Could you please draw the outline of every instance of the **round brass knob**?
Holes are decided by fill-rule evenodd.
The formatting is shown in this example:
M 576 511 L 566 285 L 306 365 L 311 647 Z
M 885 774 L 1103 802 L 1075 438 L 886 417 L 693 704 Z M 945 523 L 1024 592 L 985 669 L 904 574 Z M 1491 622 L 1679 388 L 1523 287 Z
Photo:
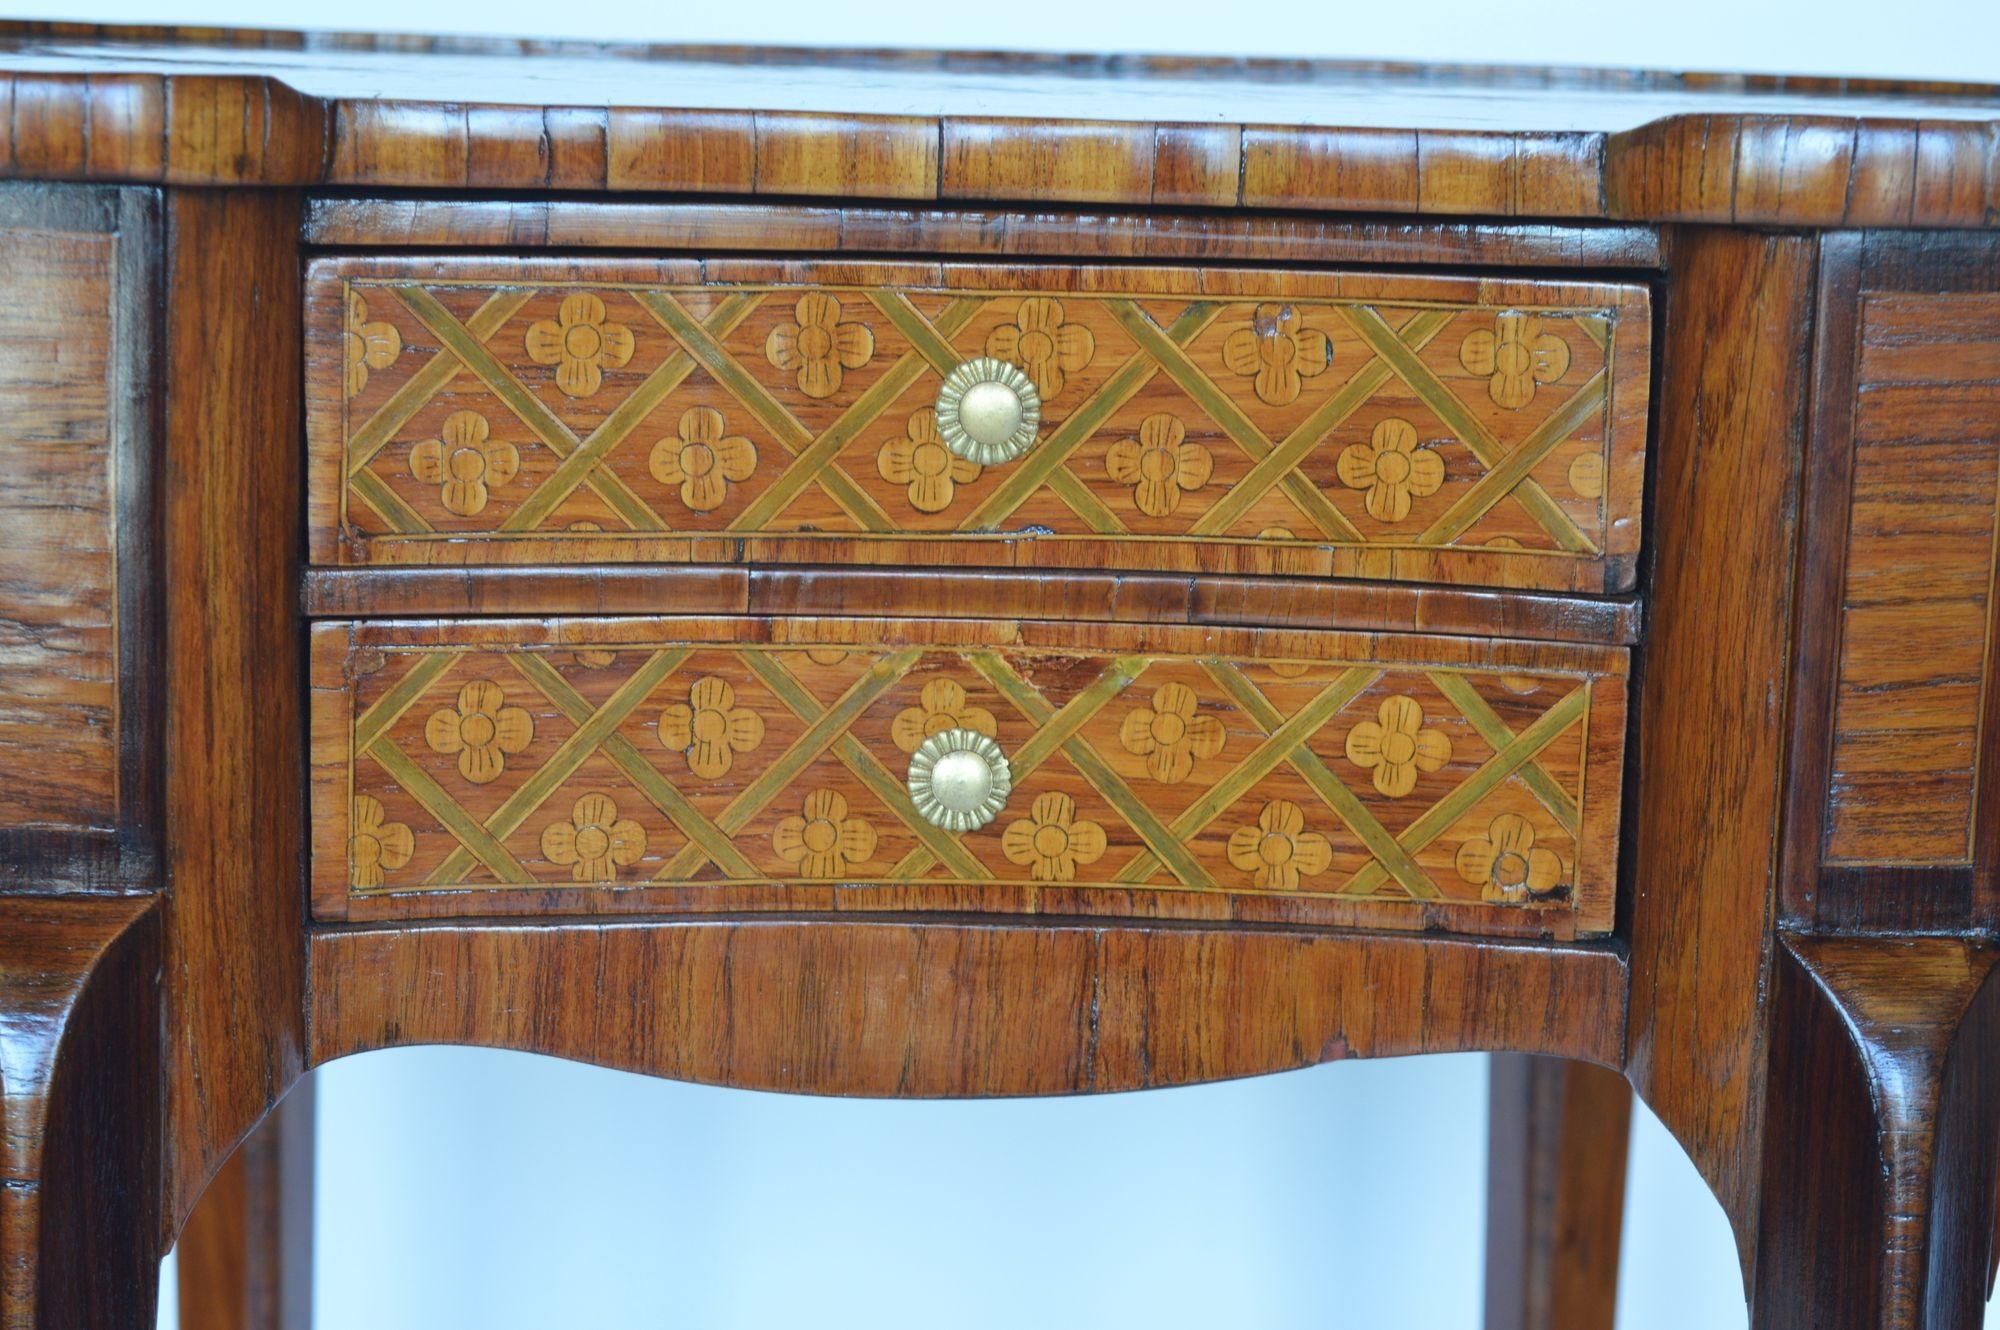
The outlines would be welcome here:
M 946 376 L 935 405 L 938 428 L 946 447 L 954 454 L 983 466 L 1007 462 L 1027 452 L 1036 441 L 1040 420 L 1040 397 L 1030 377 L 1015 365 L 990 357 L 979 357 L 962 362 Z
M 906 780 L 911 798 L 920 815 L 933 825 L 955 833 L 976 830 L 990 823 L 1003 810 L 1011 790 L 1011 767 L 996 741 L 974 730 L 959 728 L 941 732 L 926 739 L 912 755 Z

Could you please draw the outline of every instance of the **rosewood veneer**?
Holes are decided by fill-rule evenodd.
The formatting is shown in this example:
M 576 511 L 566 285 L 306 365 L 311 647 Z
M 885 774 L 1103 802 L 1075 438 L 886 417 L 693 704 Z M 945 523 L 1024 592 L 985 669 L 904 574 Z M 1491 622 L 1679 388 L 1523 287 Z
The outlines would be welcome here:
M 954 1097 L 1134 1090 L 1394 1053 L 1497 1051 L 1489 1325 L 1608 1325 L 1630 1085 L 1683 1145 L 1732 1222 L 1758 1327 L 1974 1327 L 1994 1259 L 2000 803 L 1991 643 L 2000 495 L 2000 90 L 1978 85 L 1333 64 L 578 45 L 0 24 L 0 754 L 0 1326 L 16 1330 L 149 1326 L 159 1257 L 181 1234 L 217 1325 L 297 1320 L 299 1103 L 230 1157 L 311 1065 L 396 1043 L 483 1043 L 718 1084 L 834 1094 Z

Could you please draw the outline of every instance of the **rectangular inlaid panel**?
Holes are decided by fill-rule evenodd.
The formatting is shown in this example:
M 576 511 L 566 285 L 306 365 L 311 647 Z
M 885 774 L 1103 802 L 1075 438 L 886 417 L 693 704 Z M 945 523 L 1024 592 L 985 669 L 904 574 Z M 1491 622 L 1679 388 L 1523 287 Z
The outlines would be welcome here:
M 1102 567 L 1400 578 L 1600 592 L 1630 590 L 1639 535 L 1650 337 L 1648 297 L 1642 286 L 1269 271 L 709 260 L 393 258 L 322 259 L 311 267 L 309 317 L 311 558 L 322 563 L 765 561 Z M 1020 455 L 1000 459 L 960 441 L 957 378 L 998 373 L 1029 406 Z
M 595 910 L 940 910 L 1245 919 L 1572 936 L 1610 928 L 1628 661 L 1624 649 L 1409 635 L 1028 622 L 805 619 L 346 621 L 317 626 L 312 640 L 314 900 L 321 917 Z M 1008 786 L 985 826 L 958 826 L 925 797 L 925 773 L 953 766 Z
M 0 889 L 117 889 L 153 883 L 158 772 L 148 745 L 158 735 L 153 674 L 136 666 L 150 656 L 157 611 L 147 559 L 152 536 L 150 378 L 157 203 L 149 191 L 101 187 L 0 184 L 0 772 Z
M 1991 606 L 2000 493 L 2000 295 L 1868 293 L 1862 298 L 1853 436 L 1853 478 L 1834 728 L 1826 862 L 1857 864 L 1969 864 L 1973 861 L 1979 763 L 1991 647 Z
M 112 825 L 117 793 L 116 563 L 113 543 L 110 384 L 114 235 L 10 228 L 0 232 L 0 454 L 5 456 L 5 484 L 0 486 L 0 585 L 5 587 L 5 635 L 0 637 L 0 748 L 9 777 L 0 783 L 0 825 Z

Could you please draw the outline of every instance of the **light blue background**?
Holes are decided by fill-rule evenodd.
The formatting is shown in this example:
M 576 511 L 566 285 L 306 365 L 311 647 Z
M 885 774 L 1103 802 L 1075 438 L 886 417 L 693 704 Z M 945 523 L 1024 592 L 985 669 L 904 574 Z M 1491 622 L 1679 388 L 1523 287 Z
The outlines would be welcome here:
M 1028 1328 L 1476 1327 L 1481 1307 L 1487 1059 L 1469 1054 L 1342 1064 L 1244 1082 L 1094 1098 L 940 1104 L 811 1099 L 676 1085 L 518 1055 L 458 1049 L 385 1052 L 330 1066 L 322 1076 L 317 1310 L 321 1330 L 540 1330 L 545 1327 L 869 1330 L 1021 1330 Z M 1745 1321 L 1727 1224 L 1678 1149 L 1651 1123 L 1638 1133 L 1623 1325 L 1721 1330 Z
M 813 1330 L 1023 1327 L 1414 1327 L 1466 1330 L 1477 1324 L 1483 1216 L 1485 1059 L 1469 1055 L 1334 1066 L 1243 1083 L 1086 1100 L 911 1105 L 798 1099 L 668 1084 L 519 1055 L 473 1050 L 405 1050 L 336 1063 L 321 1073 L 317 1307 L 319 1330 L 591 1330 L 813 1326 Z M 545 0 L 312 0 L 279 8 L 242 0 L 46 0 L 4 7 L 24 17 L 515 34 L 604 39 L 1138 50 L 1593 64 L 2000 80 L 2000 7 L 1989 0 L 1912 0 L 1893 15 L 1861 0 L 1533 0 L 1426 0 L 1420 4 L 1081 4 L 1071 0 L 761 0 L 754 4 L 552 4 Z M 1626 1330 L 1730 1330 L 1745 1323 L 1732 1243 L 1721 1213 L 1677 1147 L 1642 1108 L 1636 1120 L 1619 1317 Z M 170 1267 L 163 1325 L 173 1325 Z

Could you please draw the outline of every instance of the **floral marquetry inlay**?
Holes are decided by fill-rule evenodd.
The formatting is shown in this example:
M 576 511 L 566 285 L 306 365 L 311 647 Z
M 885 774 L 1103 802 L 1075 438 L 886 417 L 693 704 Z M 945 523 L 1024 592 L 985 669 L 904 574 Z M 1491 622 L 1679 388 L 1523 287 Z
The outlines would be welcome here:
M 953 729 L 967 729 L 991 738 L 997 734 L 997 722 L 991 710 L 970 702 L 965 688 L 951 678 L 937 678 L 924 685 L 917 705 L 905 708 L 897 713 L 891 731 L 896 747 L 907 753 L 913 753 L 926 739 Z
M 1078 868 L 1093 865 L 1103 856 L 1108 842 L 1102 825 L 1078 816 L 1075 801 L 1067 793 L 1051 792 L 1038 796 L 1030 807 L 1029 816 L 1010 823 L 1001 842 L 1008 861 L 1028 868 L 1033 881 L 1066 882 L 1075 881 Z
M 827 398 L 840 389 L 844 371 L 857 369 L 867 364 L 874 354 L 875 338 L 866 323 L 844 320 L 841 301 L 830 293 L 816 292 L 800 297 L 795 306 L 795 321 L 784 323 L 772 330 L 765 344 L 765 354 L 771 366 L 794 375 L 799 390 L 811 398 Z
M 1118 484 L 1131 486 L 1134 507 L 1151 517 L 1169 517 L 1179 509 L 1184 494 L 1201 489 L 1211 479 L 1214 458 L 1203 445 L 1185 440 L 1186 430 L 1181 421 L 1169 413 L 1157 413 L 1142 420 L 1136 437 L 1114 441 L 1106 455 L 1107 472 Z
M 360 795 L 354 801 L 352 813 L 353 834 L 348 848 L 355 886 L 365 889 L 380 887 L 383 883 L 385 870 L 393 871 L 404 867 L 410 861 L 415 840 L 408 825 L 388 822 L 381 802 L 372 796 Z
M 1595 499 L 1603 495 L 1605 487 L 1605 470 L 1603 459 L 1595 455 L 1587 454 L 1574 459 L 1568 471 L 1567 478 L 1571 490 L 1581 498 Z
M 661 711 L 658 732 L 663 745 L 685 756 L 690 773 L 711 781 L 728 773 L 737 754 L 753 750 L 764 740 L 764 722 L 756 711 L 737 705 L 735 691 L 725 679 L 706 675 L 694 681 L 685 701 L 672 703 Z
M 1544 329 L 1542 318 L 1516 312 L 1499 313 L 1492 329 L 1476 330 L 1461 343 L 1460 360 L 1466 370 L 1487 379 L 1489 394 L 1494 402 L 1508 410 L 1519 410 L 1533 401 L 1538 385 L 1558 381 L 1569 368 L 1571 356 L 1568 342 Z
M 656 442 L 648 460 L 651 474 L 663 483 L 677 486 L 680 502 L 691 511 L 704 512 L 720 507 L 726 497 L 730 483 L 748 480 L 756 469 L 757 455 L 754 445 L 743 435 L 728 434 L 722 413 L 710 407 L 691 407 L 680 417 L 674 438 Z
M 817 788 L 805 796 L 800 812 L 780 821 L 773 835 L 773 847 L 779 857 L 809 879 L 839 878 L 874 855 L 878 837 L 873 827 L 865 818 L 849 816 L 848 801 L 838 791 Z
M 1248 325 L 1231 332 L 1223 346 L 1223 361 L 1233 373 L 1251 378 L 1257 398 L 1272 405 L 1286 405 L 1298 399 L 1306 380 L 1318 377 L 1330 367 L 1331 353 L 1329 340 L 1323 330 L 1304 326 L 1302 310 L 1288 304 L 1263 303 L 1254 307 Z
M 476 784 L 490 783 L 505 773 L 507 757 L 524 752 L 534 736 L 533 718 L 524 708 L 506 703 L 503 691 L 490 679 L 479 678 L 462 686 L 452 705 L 434 711 L 424 729 L 425 742 L 434 753 L 455 757 L 458 771 L 465 779 Z
M 1023 300 L 1013 320 L 994 329 L 983 346 L 987 355 L 1019 365 L 1028 375 L 1045 403 L 1061 395 L 1069 375 L 1082 371 L 1091 363 L 1095 350 L 1095 339 L 1088 325 L 1066 319 L 1063 303 L 1055 298 L 1037 297 Z
M 393 364 L 403 348 L 401 336 L 393 322 L 370 320 L 367 302 L 359 295 L 350 290 L 345 301 L 343 324 L 344 388 L 351 395 L 360 392 L 366 385 L 370 370 L 383 370 Z
M 1376 790 L 1392 798 L 1400 798 L 1413 791 L 1419 774 L 1437 771 L 1451 760 L 1451 740 L 1440 730 L 1426 726 L 1421 705 L 1408 696 L 1392 696 L 1382 700 L 1375 720 L 1361 722 L 1350 730 L 1345 745 L 1346 756 L 1354 765 L 1370 772 Z
M 1226 746 L 1226 733 L 1216 717 L 1198 712 L 1199 698 L 1190 687 L 1176 683 L 1164 685 L 1153 693 L 1150 705 L 1130 710 L 1120 728 L 1119 739 L 1126 751 L 1145 760 L 1146 770 L 1153 780 L 1171 784 L 1186 779 L 1198 761 L 1218 756 Z
M 444 912 L 550 907 L 550 890 L 605 891 L 591 909 L 1020 910 L 1491 928 L 1547 933 L 1601 930 L 1609 924 L 1624 730 L 1625 660 L 1622 649 L 1373 634 L 1267 634 L 1203 628 L 782 618 L 323 625 L 315 631 L 315 900 L 366 914 L 377 897 L 435 898 Z M 810 642 L 756 642 L 771 633 L 806 632 Z M 489 903 L 457 905 L 436 894 L 456 891 Z
M 1534 826 L 1525 818 L 1515 814 L 1502 814 L 1492 820 L 1486 835 L 1465 841 L 1456 858 L 1456 867 L 1466 881 L 1481 886 L 1484 900 L 1500 902 L 1515 902 L 1556 891 L 1564 874 L 1562 860 L 1555 852 L 1537 846 Z
M 417 260 L 316 260 L 310 344 L 313 559 L 354 563 L 865 562 L 1392 578 L 1604 593 L 1631 589 L 1641 515 L 1650 324 L 1643 287 L 1217 271 L 948 266 L 933 285 L 910 285 L 908 266 L 787 264 L 787 282 L 663 280 L 688 269 L 641 260 L 466 262 L 446 282 Z M 464 411 L 486 421 L 486 444 L 467 448 Z
M 1314 877 L 1331 866 L 1331 846 L 1324 836 L 1305 829 L 1305 816 L 1297 804 L 1284 800 L 1274 800 L 1263 805 L 1254 824 L 1239 827 L 1229 836 L 1228 851 L 1231 864 L 1252 874 L 1255 885 L 1266 890 L 1295 890 L 1303 877 Z
M 572 879 L 579 882 L 603 882 L 614 880 L 619 870 L 637 863 L 646 847 L 645 829 L 633 819 L 620 817 L 616 802 L 602 793 L 587 793 L 575 802 L 567 820 L 551 822 L 543 831 L 540 843 L 543 854 L 551 863 L 569 868 Z
M 937 513 L 950 507 L 957 487 L 977 479 L 983 468 L 969 459 L 958 457 L 947 448 L 939 430 L 935 408 L 926 407 L 910 415 L 906 434 L 883 445 L 877 459 L 877 471 L 884 480 L 904 486 L 909 505 L 924 513 Z
M 1367 444 L 1350 445 L 1339 455 L 1338 472 L 1343 485 L 1365 492 L 1365 506 L 1370 516 L 1387 523 L 1399 523 L 1409 516 L 1413 497 L 1426 497 L 1437 492 L 1444 482 L 1445 466 L 1437 451 L 1419 448 L 1417 433 L 1409 421 L 1391 417 L 1377 424 Z
M 519 453 L 513 445 L 490 437 L 491 430 L 486 418 L 472 411 L 456 411 L 444 420 L 440 437 L 419 442 L 410 452 L 411 473 L 426 485 L 437 485 L 442 506 L 457 516 L 476 516 L 486 508 L 492 487 L 510 482 L 519 470 Z
M 633 358 L 636 342 L 631 327 L 609 319 L 604 301 L 593 293 L 577 293 L 562 299 L 556 319 L 535 322 L 525 336 L 525 350 L 534 364 L 557 367 L 556 384 L 569 397 L 590 397 L 601 388 L 604 368 L 621 368 Z

